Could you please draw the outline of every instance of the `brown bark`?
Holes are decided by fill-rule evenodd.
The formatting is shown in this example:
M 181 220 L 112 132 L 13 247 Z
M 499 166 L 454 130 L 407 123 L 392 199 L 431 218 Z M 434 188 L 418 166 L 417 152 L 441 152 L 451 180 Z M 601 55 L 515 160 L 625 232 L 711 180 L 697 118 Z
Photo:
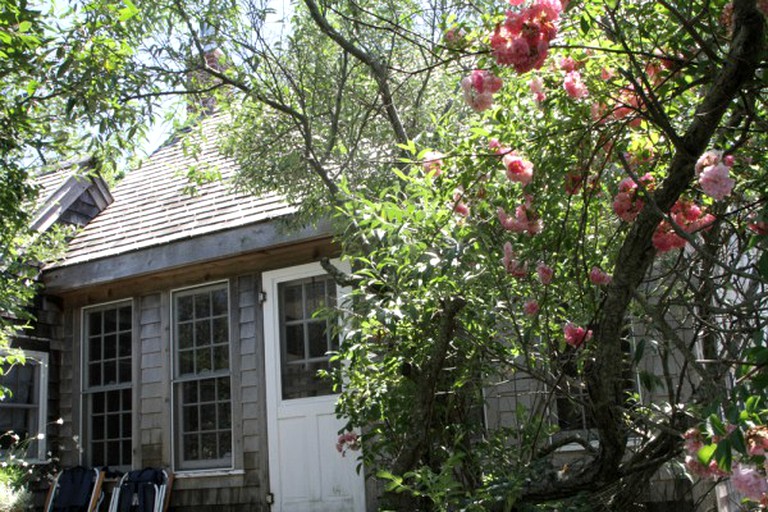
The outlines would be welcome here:
M 735 0 L 734 5 L 734 33 L 730 52 L 695 114 L 672 160 L 666 177 L 652 199 L 658 208 L 645 208 L 634 223 L 621 248 L 612 284 L 609 288 L 602 306 L 595 331 L 594 352 L 594 363 L 589 376 L 589 389 L 600 437 L 600 452 L 595 476 L 598 483 L 615 480 L 618 468 L 625 451 L 626 433 L 623 428 L 622 414 L 621 365 L 615 364 L 622 359 L 621 338 L 631 298 L 647 273 L 655 257 L 655 251 L 651 243 L 652 235 L 662 219 L 662 212 L 668 212 L 694 178 L 694 166 L 697 159 L 706 149 L 717 129 L 725 112 L 747 82 L 753 77 L 763 52 L 765 32 L 763 17 L 756 8 L 754 0 Z

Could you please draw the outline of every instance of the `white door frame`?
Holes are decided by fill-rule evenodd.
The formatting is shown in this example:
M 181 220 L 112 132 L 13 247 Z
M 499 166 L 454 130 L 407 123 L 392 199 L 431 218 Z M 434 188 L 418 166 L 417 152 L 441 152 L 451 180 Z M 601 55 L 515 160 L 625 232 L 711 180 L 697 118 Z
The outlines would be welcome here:
M 282 512 L 285 504 L 280 492 L 281 486 L 281 440 L 278 434 L 279 422 L 281 418 L 299 417 L 320 409 L 327 411 L 332 415 L 338 395 L 334 394 L 317 397 L 292 399 L 285 402 L 281 400 L 280 335 L 280 318 L 278 288 L 280 283 L 316 276 L 323 276 L 327 275 L 319 263 L 311 263 L 262 273 L 262 289 L 266 294 L 266 302 L 264 306 L 264 340 L 265 374 L 269 475 L 270 490 L 274 498 L 273 510 Z M 347 475 L 347 483 L 353 488 L 351 493 L 354 503 L 353 507 L 355 512 L 363 512 L 365 508 L 365 488 L 363 474 Z M 306 455 L 317 460 L 307 460 L 308 465 L 314 464 L 325 470 L 330 466 L 355 468 L 357 464 L 355 457 L 348 454 L 344 460 L 334 449 L 334 455 L 338 460 L 324 461 L 315 453 Z M 322 494 L 323 490 L 316 488 L 320 479 L 310 478 L 308 484 L 313 495 Z M 341 305 L 350 290 L 337 287 L 337 300 Z M 346 265 L 334 260 L 334 265 L 343 270 L 350 268 Z M 333 446 L 335 438 L 327 439 L 328 446 Z M 326 510 L 321 503 L 316 510 Z M 311 512 L 304 507 L 302 511 Z

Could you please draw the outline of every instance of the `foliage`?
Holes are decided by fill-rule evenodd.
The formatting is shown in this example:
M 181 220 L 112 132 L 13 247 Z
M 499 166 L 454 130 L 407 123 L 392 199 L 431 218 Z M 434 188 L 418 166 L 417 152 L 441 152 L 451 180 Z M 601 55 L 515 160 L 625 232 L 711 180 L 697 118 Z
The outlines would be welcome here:
M 473 65 L 505 80 L 503 88 L 478 108 L 477 96 L 485 93 L 472 74 L 464 99 L 481 117 L 459 107 L 448 110 L 436 128 L 439 145 L 403 144 L 412 167 L 391 167 L 389 186 L 345 185 L 338 215 L 344 254 L 352 261 L 354 289 L 347 338 L 339 357 L 350 362 L 341 368 L 339 413 L 362 432 L 362 456 L 370 467 L 382 467 L 395 504 L 407 492 L 418 499 L 409 506 L 423 508 L 425 495 L 438 510 L 500 496 L 489 492 L 489 471 L 510 483 L 505 498 L 519 506 L 566 495 L 613 489 L 607 501 L 615 508 L 633 501 L 641 483 L 679 452 L 685 430 L 700 421 L 710 432 L 697 448 L 700 465 L 715 461 L 721 472 L 701 470 L 706 476 L 727 476 L 735 456 L 765 484 L 761 451 L 749 453 L 746 438 L 757 436 L 765 416 L 755 408 L 766 387 L 752 384 L 763 377 L 766 277 L 761 263 L 765 258 L 765 134 L 758 120 L 764 84 L 757 60 L 763 58 L 764 19 L 752 3 L 736 4 L 733 21 L 720 21 L 731 7 L 684 3 L 580 2 L 563 12 L 557 39 L 543 66 L 527 75 L 506 67 L 485 34 L 511 18 L 504 5 L 467 37 Z M 533 434 L 506 433 L 511 457 L 505 466 L 486 457 L 489 439 L 476 413 L 483 396 L 511 378 L 537 382 L 522 401 L 532 416 Z M 549 434 L 563 424 L 555 417 L 564 397 L 585 408 L 598 434 L 597 451 L 587 450 L 577 463 L 558 468 Z M 644 372 L 646 388 L 627 396 L 626 371 Z M 720 172 L 717 188 L 707 180 Z M 760 501 L 760 491 L 746 497 Z
M 766 194 L 764 102 L 764 3 L 745 0 L 735 2 L 549 1 L 396 3 L 306 0 L 295 9 L 286 38 L 269 31 L 265 7 L 248 2 L 211 6 L 180 2 L 153 5 L 146 12 L 164 16 L 166 42 L 148 48 L 164 84 L 182 69 L 197 69 L 190 84 L 201 92 L 217 91 L 216 105 L 234 116 L 227 149 L 242 164 L 242 183 L 256 192 L 278 191 L 300 206 L 300 218 L 310 222 L 332 209 L 342 250 L 354 271 L 341 282 L 353 285 L 355 299 L 348 307 L 338 380 L 343 392 L 337 410 L 361 436 L 341 436 L 362 443 L 366 470 L 386 481 L 392 506 L 407 509 L 558 507 L 559 501 L 604 495 L 604 505 L 620 510 L 632 503 L 652 474 L 680 453 L 687 428 L 727 417 L 743 434 L 710 433 L 720 448 L 702 448 L 726 469 L 739 440 L 764 420 L 761 412 L 742 414 L 746 403 L 763 395 L 766 314 Z M 506 393 L 517 393 L 517 419 L 502 425 L 484 425 L 482 407 Z M 575 460 L 563 466 L 557 449 L 572 442 L 585 448 Z M 567 431 L 577 415 L 584 430 Z
M 333 213 L 340 244 L 354 271 L 340 281 L 354 285 L 354 301 L 349 305 L 337 379 L 343 390 L 337 409 L 360 434 L 366 471 L 385 480 L 392 506 L 408 509 L 552 508 L 600 495 L 613 510 L 627 509 L 653 473 L 684 450 L 683 433 L 689 430 L 690 468 L 712 477 L 732 471 L 741 482 L 765 479 L 755 444 L 764 425 L 768 212 L 765 146 L 765 6 L 763 1 L 632 1 L 389 2 L 306 0 L 295 8 L 289 35 L 274 34 L 267 23 L 269 10 L 256 2 L 156 2 L 138 5 L 93 1 L 67 11 L 71 24 L 48 24 L 24 5 L 9 4 L 0 33 L 12 41 L 4 87 L 17 93 L 3 97 L 3 168 L 8 183 L 0 202 L 16 233 L 25 223 L 24 210 L 15 206 L 31 196 L 25 165 L 29 154 L 60 154 L 96 144 L 105 163 L 142 132 L 141 123 L 168 95 L 185 95 L 191 119 L 216 107 L 231 114 L 226 148 L 242 165 L 241 183 L 256 192 L 276 191 L 300 205 L 300 219 L 308 222 Z M 486 426 L 482 408 L 507 394 L 515 394 L 516 419 Z M 556 449 L 571 442 L 582 445 L 577 457 L 565 465 Z M 566 410 L 579 413 L 583 429 L 567 431 Z M 7 238 L 2 246 L 26 248 L 17 238 Z M 627 376 L 638 374 L 643 388 L 633 389 Z

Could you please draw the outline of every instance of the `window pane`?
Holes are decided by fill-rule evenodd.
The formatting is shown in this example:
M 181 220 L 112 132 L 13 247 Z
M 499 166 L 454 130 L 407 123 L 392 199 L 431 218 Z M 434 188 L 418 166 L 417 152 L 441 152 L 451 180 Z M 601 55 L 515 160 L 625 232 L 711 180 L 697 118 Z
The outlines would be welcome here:
M 130 438 L 132 433 L 132 419 L 131 415 L 127 414 L 122 414 L 122 432 L 124 437 Z
M 116 363 L 113 359 L 112 361 L 106 361 L 103 365 L 103 376 L 102 374 L 103 384 L 108 385 L 117 383 L 117 367 Z
M 208 293 L 201 293 L 203 294 L 194 295 L 194 310 L 195 318 L 200 318 L 209 317 L 211 314 L 210 301 L 210 297 Z
M 207 346 L 211 344 L 211 336 L 210 321 L 207 319 L 195 322 L 195 344 L 199 347 L 203 346 Z
M 229 347 L 225 345 L 226 346 L 217 346 L 213 348 L 214 356 L 214 370 L 225 370 L 229 368 L 228 360 L 229 354 Z
M 214 316 L 225 315 L 228 313 L 227 289 L 220 289 L 212 292 L 212 313 Z
M 195 350 L 195 373 L 199 374 L 201 373 L 210 371 L 212 368 L 211 353 L 209 347 L 203 347 Z
M 7 410 L 2 410 L 2 416 L 0 416 L 0 448 L 7 449 L 15 444 L 15 440 L 10 436 L 3 435 L 10 432 L 20 437 L 21 442 L 30 437 L 35 437 L 37 433 L 36 409 L 14 409 L 10 408 Z
M 213 343 L 218 344 L 223 344 L 229 342 L 228 324 L 228 320 L 225 316 L 221 318 L 215 318 L 213 321 Z
M 132 369 L 131 364 L 131 358 L 125 358 L 120 360 L 119 361 L 119 382 L 122 383 L 131 382 L 131 373 Z
M 183 458 L 186 460 L 197 460 L 200 458 L 199 453 L 198 435 L 183 435 L 183 452 L 184 450 Z
M 104 393 L 95 393 L 91 395 L 93 413 L 98 414 L 103 413 L 105 409 L 104 406 Z
M 183 397 L 183 403 L 198 403 L 198 391 L 197 393 L 198 383 L 196 382 L 187 382 L 182 385 Z
M 193 296 L 183 296 L 177 298 L 177 307 L 176 311 L 177 317 L 177 321 L 181 322 L 191 320 L 193 315 Z
M 232 444 L 231 434 L 228 432 L 224 432 L 219 435 L 219 457 L 227 457 L 231 456 Z
M 111 414 L 107 416 L 107 433 L 109 438 L 120 438 L 120 416 L 117 414 Z
M 229 400 L 231 395 L 230 394 L 230 382 L 229 378 L 218 378 L 217 381 L 217 393 L 219 401 Z
M 89 360 L 93 361 L 102 359 L 101 341 L 102 339 L 100 336 L 96 336 L 89 339 Z
M 313 318 L 315 312 L 326 305 L 335 303 L 335 284 L 329 277 L 317 277 L 280 284 L 282 294 L 281 310 L 279 314 L 281 323 L 281 367 L 282 399 L 301 398 L 333 393 L 331 382 L 318 378 L 317 371 L 328 367 L 328 352 L 335 347 L 335 341 L 329 338 L 327 319 Z
M 107 459 L 111 464 L 115 464 L 115 461 L 121 461 L 121 443 L 118 441 L 112 441 L 107 443 Z
M 188 322 L 186 323 L 182 323 L 178 325 L 177 334 L 177 342 L 178 348 L 183 349 L 192 347 L 194 343 L 194 332 L 193 323 Z
M 219 458 L 218 451 L 218 442 L 216 434 L 207 433 L 200 436 L 201 442 L 201 450 L 202 458 L 207 459 L 215 459 Z
M 132 337 L 130 332 L 124 332 L 119 335 L 119 344 L 118 355 L 121 357 L 130 357 L 132 350 Z
M 301 285 L 282 285 L 283 295 L 283 309 L 282 316 L 287 321 L 303 319 L 302 294 L 302 289 Z
M 104 439 L 105 425 L 105 417 L 102 415 L 94 415 L 92 419 L 92 436 L 94 440 L 100 440 Z
M 221 404 L 218 405 L 218 429 L 228 429 L 231 427 L 230 406 L 229 402 Z
M 110 309 L 103 311 L 104 321 L 104 333 L 114 333 L 117 329 L 117 311 L 114 309 Z
M 210 402 L 215 401 L 216 397 L 216 379 L 207 379 L 200 382 L 200 402 Z
M 113 412 L 120 411 L 121 407 L 120 400 L 120 391 L 110 391 L 106 393 L 107 399 L 106 397 L 107 412 Z
M 126 306 L 119 309 L 119 314 L 118 312 L 119 320 L 119 331 L 128 331 L 132 330 L 132 309 L 130 306 Z
M 312 318 L 315 313 L 321 308 L 325 306 L 325 302 L 326 296 L 325 297 L 326 281 L 322 281 L 309 283 L 306 286 L 307 301 L 305 315 L 306 319 Z
M 313 358 L 326 356 L 325 355 L 328 350 L 328 345 L 326 331 L 326 322 L 315 321 L 308 324 L 309 345 L 309 357 Z
M 285 348 L 285 356 L 287 361 L 304 359 L 304 324 L 294 325 L 286 326 L 285 331 L 285 338 L 284 342 Z
M 179 353 L 179 374 L 182 375 L 190 374 L 194 373 L 194 351 L 188 350 Z
M 317 374 L 320 369 L 327 369 L 328 363 L 324 361 L 307 363 L 299 365 L 292 365 L 286 369 L 283 375 L 283 399 L 301 398 L 308 397 L 319 396 L 333 393 L 332 386 L 332 382 L 328 379 L 323 379 Z
M 0 384 L 10 391 L 5 396 L 2 403 L 23 404 L 31 405 L 36 403 L 35 392 L 35 380 L 37 365 L 29 361 L 24 365 L 15 365 L 8 370 L 8 366 L 4 369 L 8 372 L 0 376 Z
M 104 335 L 104 359 L 111 359 L 115 358 L 117 353 L 117 349 L 116 345 L 117 343 L 117 339 L 115 334 Z
M 190 432 L 199 430 L 199 425 L 198 410 L 197 406 L 184 406 L 183 409 L 183 426 L 185 431 Z
M 89 365 L 89 381 L 88 379 L 89 386 L 98 386 L 102 384 L 101 364 L 97 362 L 98 363 L 93 363 Z
M 206 431 L 214 430 L 217 428 L 216 423 L 216 408 L 215 404 L 209 404 L 205 405 L 201 405 L 200 410 L 201 430 Z
M 104 443 L 92 443 L 91 450 L 91 458 L 95 466 L 96 465 L 101 465 L 101 462 L 105 460 Z
M 125 439 L 122 443 L 122 453 L 121 460 L 125 461 L 129 461 L 132 460 L 132 450 L 131 441 Z
M 101 312 L 92 312 L 88 314 L 88 331 L 90 335 L 98 335 L 102 333 Z

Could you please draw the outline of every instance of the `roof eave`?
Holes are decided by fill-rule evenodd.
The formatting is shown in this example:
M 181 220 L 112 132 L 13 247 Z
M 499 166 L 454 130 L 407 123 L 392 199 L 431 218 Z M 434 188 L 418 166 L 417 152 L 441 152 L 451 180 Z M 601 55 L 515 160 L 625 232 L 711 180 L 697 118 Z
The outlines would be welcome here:
M 307 227 L 286 233 L 284 219 L 271 220 L 189 238 L 158 246 L 150 247 L 102 258 L 70 264 L 64 261 L 43 271 L 43 281 L 47 293 L 57 294 L 86 287 L 97 286 L 120 280 L 144 276 L 188 266 L 197 265 L 249 253 L 268 250 L 279 247 L 331 236 L 330 222 L 321 222 L 315 227 Z

